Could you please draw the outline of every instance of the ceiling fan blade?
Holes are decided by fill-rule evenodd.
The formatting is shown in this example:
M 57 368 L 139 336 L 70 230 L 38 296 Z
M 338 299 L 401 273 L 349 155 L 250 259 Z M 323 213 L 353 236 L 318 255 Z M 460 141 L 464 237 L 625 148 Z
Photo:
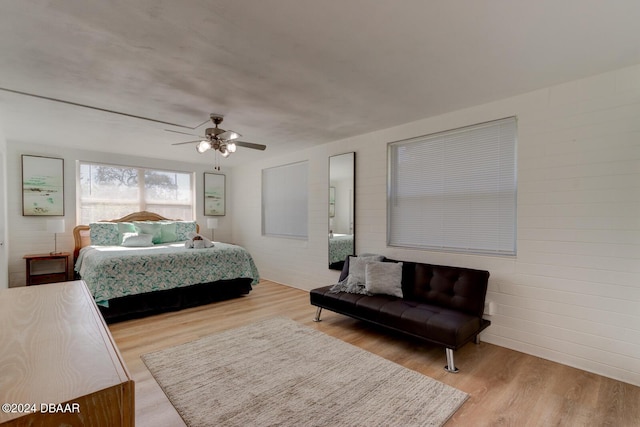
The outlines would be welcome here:
M 190 141 L 176 143 L 170 144 L 173 145 L 181 145 L 185 144 L 196 143 L 201 141 L 201 139 L 198 140 Z
M 200 137 L 202 136 L 194 134 L 193 134 L 185 132 L 168 129 L 163 129 L 168 132 L 176 133 L 193 136 Z
M 226 130 L 216 135 L 221 139 L 228 140 L 233 140 L 243 136 L 238 133 L 234 131 L 230 130 Z
M 240 141 L 235 141 L 233 142 L 237 145 L 236 146 L 254 149 L 260 150 L 264 150 L 266 149 L 266 145 Z

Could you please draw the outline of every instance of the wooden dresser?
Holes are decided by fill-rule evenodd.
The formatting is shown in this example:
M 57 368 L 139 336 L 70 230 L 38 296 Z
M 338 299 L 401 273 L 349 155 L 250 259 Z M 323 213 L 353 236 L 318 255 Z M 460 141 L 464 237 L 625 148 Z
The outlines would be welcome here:
M 75 281 L 0 290 L 0 405 L 0 426 L 25 426 L 29 425 L 48 426 L 68 425 L 79 426 L 133 426 L 135 417 L 134 400 L 134 383 L 97 308 L 83 281 Z

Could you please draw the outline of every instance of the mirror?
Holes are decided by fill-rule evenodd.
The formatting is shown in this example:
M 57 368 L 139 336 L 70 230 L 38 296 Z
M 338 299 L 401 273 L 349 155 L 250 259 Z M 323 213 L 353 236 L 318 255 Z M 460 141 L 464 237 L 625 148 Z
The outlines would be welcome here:
M 329 157 L 329 207 L 328 211 L 329 217 L 329 269 L 341 270 L 348 255 L 355 255 L 355 152 L 343 154 Z

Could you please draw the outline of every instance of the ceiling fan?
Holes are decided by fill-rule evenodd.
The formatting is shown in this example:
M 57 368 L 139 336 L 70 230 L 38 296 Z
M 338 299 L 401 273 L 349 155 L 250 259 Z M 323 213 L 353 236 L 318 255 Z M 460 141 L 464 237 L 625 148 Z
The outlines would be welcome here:
M 266 150 L 266 145 L 239 141 L 236 140 L 242 136 L 235 131 L 222 129 L 217 126 L 223 121 L 223 116 L 219 114 L 211 113 L 210 118 L 216 127 L 206 129 L 204 136 L 166 129 L 165 130 L 171 132 L 195 136 L 200 139 L 190 141 L 175 143 L 171 145 L 180 145 L 193 143 L 197 143 L 196 150 L 201 154 L 211 149 L 219 152 L 222 157 L 226 157 L 235 152 L 237 147 L 242 147 L 260 150 Z

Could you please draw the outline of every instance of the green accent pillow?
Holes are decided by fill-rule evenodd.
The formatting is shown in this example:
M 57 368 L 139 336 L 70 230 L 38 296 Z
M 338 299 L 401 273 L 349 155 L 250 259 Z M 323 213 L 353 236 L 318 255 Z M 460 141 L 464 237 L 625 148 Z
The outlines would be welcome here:
M 134 221 L 133 224 L 137 229 L 139 234 L 148 234 L 152 235 L 152 242 L 155 244 L 162 242 L 162 230 L 160 222 L 148 221 Z
M 121 245 L 123 241 L 123 237 L 125 233 L 137 233 L 136 227 L 135 227 L 133 223 L 129 222 L 121 222 L 117 224 L 119 237 L 117 245 Z
M 178 238 L 176 229 L 177 227 L 175 222 L 161 221 L 161 243 L 169 243 L 178 241 Z

